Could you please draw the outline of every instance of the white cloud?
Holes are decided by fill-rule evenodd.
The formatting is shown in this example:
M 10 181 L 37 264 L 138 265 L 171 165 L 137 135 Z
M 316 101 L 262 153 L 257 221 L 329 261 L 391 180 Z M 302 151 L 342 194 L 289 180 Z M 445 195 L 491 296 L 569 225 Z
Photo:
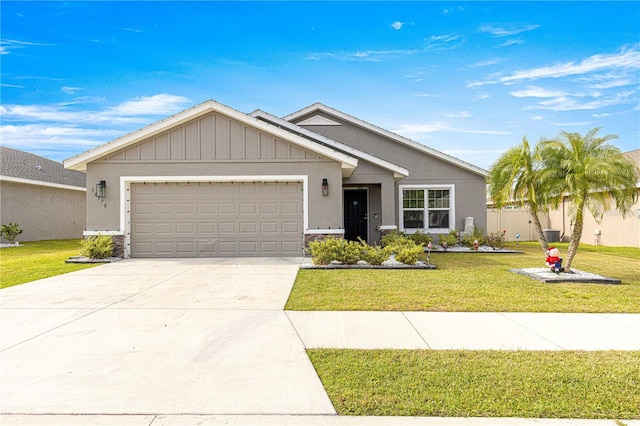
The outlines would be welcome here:
M 169 94 L 160 94 L 146 97 L 139 97 L 121 104 L 106 111 L 110 114 L 115 115 L 164 115 L 174 113 L 182 109 L 184 105 L 191 102 L 188 98 Z
M 26 47 L 27 46 L 50 46 L 50 44 L 32 42 L 16 40 L 8 39 L 2 39 L 0 42 L 0 54 L 5 55 L 11 53 L 12 50 Z
M 625 91 L 616 93 L 599 98 L 591 96 L 583 96 L 593 99 L 585 102 L 581 102 L 574 97 L 566 95 L 554 97 L 540 102 L 538 104 L 527 107 L 526 109 L 537 109 L 559 111 L 593 110 L 616 105 L 627 104 L 635 102 L 636 93 L 632 91 Z
M 399 21 L 396 21 L 392 23 L 391 26 L 393 28 L 396 30 L 400 30 L 402 28 L 403 24 L 403 23 Z
M 70 109 L 68 105 L 10 105 L 0 106 L 0 110 L 5 120 L 18 121 L 27 121 L 67 123 L 74 124 L 80 123 L 89 124 L 107 123 L 116 124 L 127 124 L 148 123 L 148 116 L 168 115 L 179 111 L 191 101 L 185 97 L 166 94 L 160 94 L 147 97 L 140 97 L 103 110 L 96 111 L 86 110 Z
M 605 54 L 598 54 L 587 58 L 578 63 L 571 62 L 519 71 L 499 79 L 502 83 L 526 80 L 532 80 L 544 78 L 555 78 L 586 74 L 602 70 L 622 68 L 623 69 L 640 69 L 640 50 L 636 49 L 623 50 L 616 54 L 607 55 Z
M 466 118 L 471 117 L 471 114 L 467 111 L 460 111 L 459 113 L 451 114 L 445 114 L 446 117 L 453 118 Z
M 511 39 L 504 42 L 499 45 L 501 47 L 506 47 L 514 45 L 523 45 L 524 43 L 524 41 L 520 39 Z
M 78 107 L 82 98 L 66 104 L 40 105 L 0 105 L 0 113 L 3 117 L 3 123 L 0 127 L 0 137 L 3 144 L 32 152 L 51 151 L 51 147 L 66 153 L 79 153 L 118 137 L 137 128 L 141 125 L 149 124 L 157 117 L 176 113 L 183 109 L 185 104 L 192 102 L 184 97 L 167 94 L 157 95 L 132 99 L 115 106 L 101 109 L 85 109 Z
M 0 87 L 17 88 L 24 89 L 25 87 L 25 86 L 10 84 L 4 83 L 0 83 Z
M 525 32 L 532 31 L 540 27 L 540 25 L 528 25 L 520 26 L 513 24 L 514 25 L 499 26 L 495 26 L 488 24 L 483 24 L 479 29 L 480 33 L 481 32 L 489 33 L 495 37 L 502 37 L 516 35 Z
M 599 54 L 591 56 L 577 63 L 573 62 L 568 62 L 523 70 L 517 71 L 507 76 L 494 75 L 484 81 L 473 81 L 466 84 L 470 88 L 491 84 L 513 84 L 522 81 L 564 77 L 587 78 L 596 79 L 602 85 L 603 81 L 608 81 L 618 75 L 637 75 L 637 71 L 640 67 L 640 48 L 636 46 L 632 48 L 623 48 L 620 52 L 613 54 Z M 597 73 L 602 73 L 598 77 Z
M 64 86 L 61 89 L 61 91 L 67 94 L 74 94 L 78 92 L 78 91 L 82 91 L 83 89 L 78 87 Z
M 530 86 L 525 90 L 521 90 L 517 91 L 509 92 L 510 95 L 521 98 L 526 97 L 546 98 L 566 96 L 567 94 L 566 92 L 558 91 L 553 91 L 549 90 L 536 86 Z
M 419 50 L 368 50 L 368 51 L 346 52 L 348 51 L 334 52 L 318 52 L 309 54 L 306 59 L 316 61 L 328 59 L 333 59 L 341 61 L 377 62 L 400 55 L 411 55 L 417 53 Z
M 441 122 L 433 122 L 430 123 L 404 124 L 391 132 L 397 133 L 409 138 L 415 138 L 437 132 L 448 132 L 457 133 L 474 134 L 497 135 L 507 135 L 511 133 L 498 130 L 471 130 L 452 127 L 450 124 Z
M 62 126 L 39 124 L 34 124 L 18 125 L 11 124 L 0 126 L 0 135 L 4 145 L 31 152 L 40 151 L 50 149 L 53 145 L 58 150 L 65 150 L 79 153 L 103 143 L 108 140 L 114 139 L 122 135 L 122 131 L 107 129 L 91 129 L 68 126 Z
M 443 50 L 454 49 L 462 45 L 466 40 L 460 35 L 456 34 L 448 35 L 434 35 L 425 40 L 425 50 Z
M 469 68 L 474 68 L 485 67 L 495 65 L 503 61 L 496 59 L 492 59 L 490 60 L 481 61 L 471 64 L 468 65 Z

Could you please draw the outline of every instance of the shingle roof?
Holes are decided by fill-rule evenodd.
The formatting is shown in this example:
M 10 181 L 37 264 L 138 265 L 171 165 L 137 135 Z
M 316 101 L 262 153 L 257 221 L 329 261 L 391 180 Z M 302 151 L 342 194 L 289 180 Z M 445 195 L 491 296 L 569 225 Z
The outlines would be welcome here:
M 86 177 L 85 173 L 65 169 L 63 164 L 26 152 L 5 147 L 0 146 L 0 175 L 10 177 L 50 183 L 80 187 L 85 188 Z
M 487 177 L 487 171 L 479 167 L 420 143 L 407 138 L 348 114 L 318 102 L 309 106 L 283 117 L 283 120 L 292 122 L 299 118 L 316 111 L 320 111 L 330 115 L 334 116 L 387 138 L 400 143 L 427 154 L 467 170 L 484 177 Z

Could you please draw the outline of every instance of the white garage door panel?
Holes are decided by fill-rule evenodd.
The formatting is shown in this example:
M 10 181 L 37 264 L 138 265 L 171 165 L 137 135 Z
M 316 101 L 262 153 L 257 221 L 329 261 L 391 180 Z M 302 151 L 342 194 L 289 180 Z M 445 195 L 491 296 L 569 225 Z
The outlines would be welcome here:
M 302 184 L 294 182 L 286 183 L 185 183 L 131 184 L 131 257 L 188 257 L 211 256 L 298 256 L 302 254 L 303 232 L 303 203 Z

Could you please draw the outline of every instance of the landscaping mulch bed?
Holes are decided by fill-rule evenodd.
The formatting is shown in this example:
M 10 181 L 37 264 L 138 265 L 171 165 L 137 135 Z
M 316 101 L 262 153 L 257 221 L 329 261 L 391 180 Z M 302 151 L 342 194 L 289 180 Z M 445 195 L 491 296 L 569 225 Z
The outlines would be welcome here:
M 94 259 L 83 256 L 73 256 L 66 260 L 65 259 L 65 263 L 87 264 L 100 263 L 109 263 L 116 262 L 122 260 L 121 258 L 117 257 L 111 257 L 103 259 Z
M 305 269 L 321 269 L 325 270 L 332 269 L 380 269 L 384 270 L 395 269 L 402 269 L 406 270 L 417 269 L 421 270 L 430 269 L 436 269 L 435 265 L 421 261 L 419 261 L 413 265 L 402 264 L 402 263 L 391 261 L 387 261 L 380 265 L 373 265 L 361 262 L 353 265 L 348 265 L 337 263 L 333 263 L 326 265 L 317 265 L 312 262 L 311 258 L 304 258 L 300 268 Z
M 566 282 L 573 283 L 587 283 L 610 284 L 620 284 L 621 280 L 583 271 L 581 271 L 573 268 L 571 273 L 563 272 L 555 273 L 546 268 L 525 268 L 521 269 L 511 269 L 508 271 L 529 277 L 533 279 L 547 283 L 562 283 Z

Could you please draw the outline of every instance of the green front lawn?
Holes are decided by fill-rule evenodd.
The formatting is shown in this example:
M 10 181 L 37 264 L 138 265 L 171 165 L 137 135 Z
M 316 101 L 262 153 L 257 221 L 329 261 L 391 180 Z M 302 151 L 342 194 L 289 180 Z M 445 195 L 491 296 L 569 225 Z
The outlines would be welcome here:
M 603 247 L 581 245 L 573 266 L 577 269 L 621 279 L 621 285 L 587 284 L 547 284 L 509 272 L 509 269 L 544 267 L 545 256 L 536 243 L 520 243 L 519 248 L 524 254 L 447 253 L 432 253 L 430 260 L 439 269 L 433 270 L 300 270 L 286 307 L 289 310 L 338 310 L 412 311 L 525 312 L 619 312 L 640 313 L 640 249 Z M 557 244 L 564 256 L 568 244 Z
M 307 351 L 335 408 L 340 415 L 384 416 L 506 417 L 553 418 L 640 419 L 640 351 L 612 351 L 594 352 L 572 351 L 457 351 L 383 350 L 350 350 L 314 349 Z
M 77 255 L 81 247 L 80 240 L 55 240 L 20 243 L 24 246 L 4 248 L 0 249 L 0 289 L 44 278 L 95 266 L 95 264 L 66 264 L 65 261 L 71 256 Z

